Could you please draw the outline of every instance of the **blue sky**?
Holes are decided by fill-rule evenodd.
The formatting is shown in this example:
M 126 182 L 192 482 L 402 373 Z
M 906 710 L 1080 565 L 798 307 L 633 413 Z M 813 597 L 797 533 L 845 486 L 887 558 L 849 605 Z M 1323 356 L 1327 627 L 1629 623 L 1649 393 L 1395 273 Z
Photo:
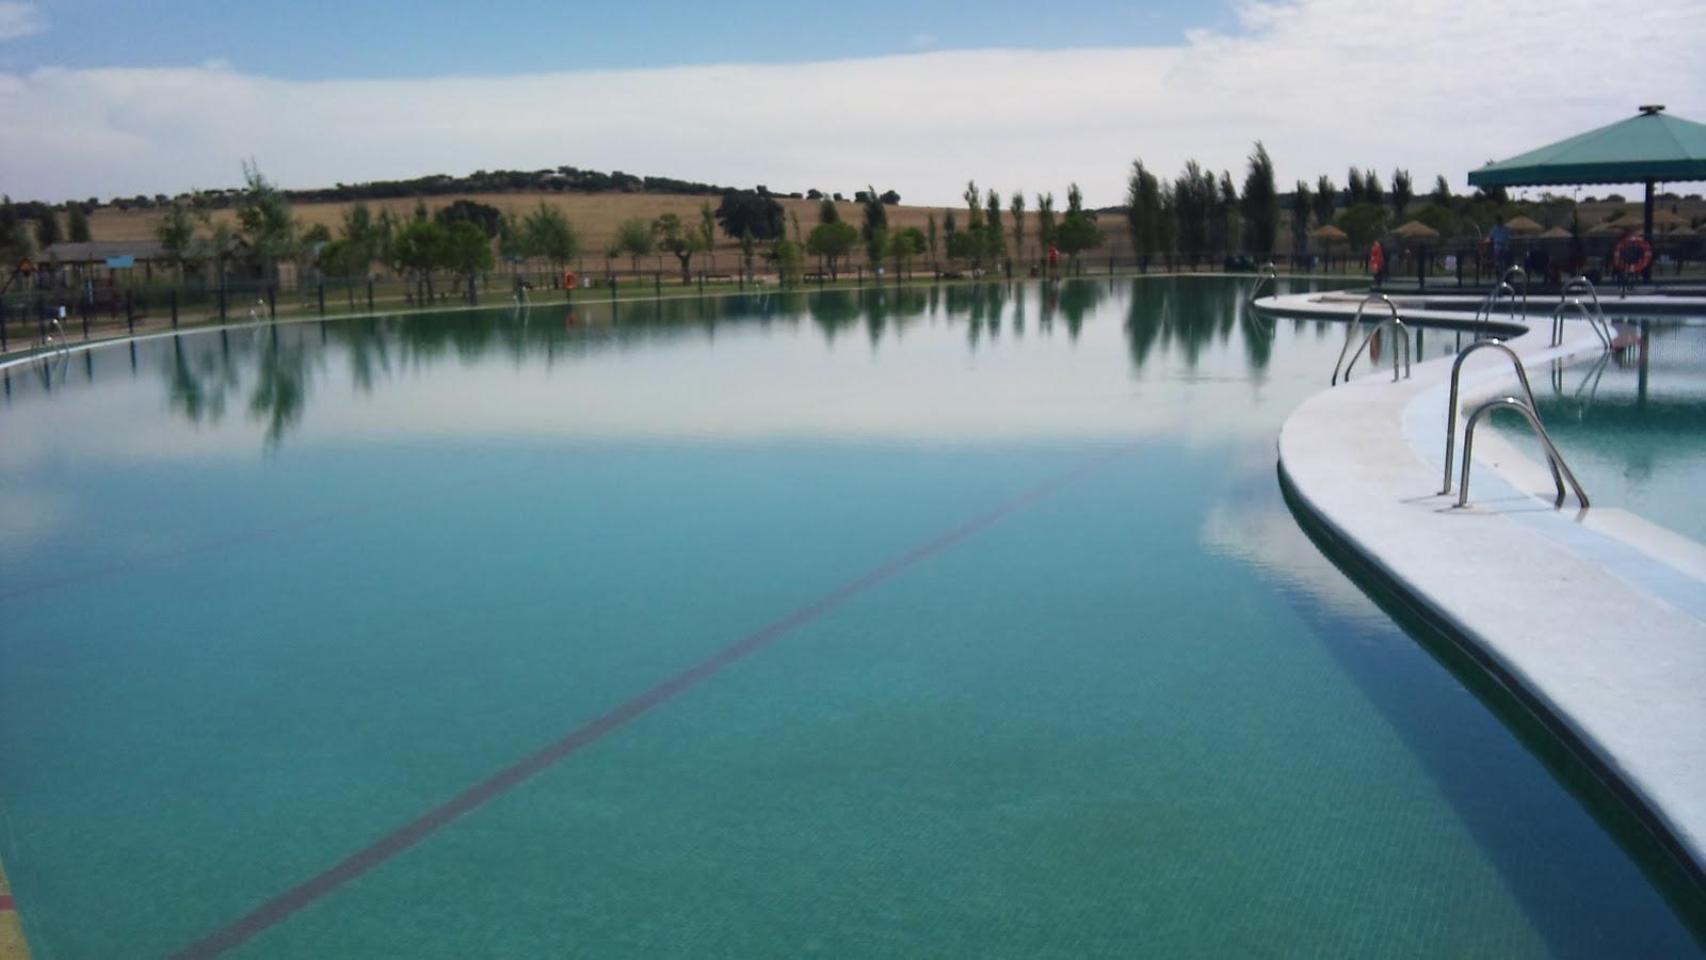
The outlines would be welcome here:
M 787 191 L 897 189 L 906 201 L 956 205 L 968 179 L 1004 192 L 1063 194 L 1076 182 L 1092 207 L 1121 203 L 1133 159 L 1172 177 L 1188 159 L 1240 177 L 1255 140 L 1267 146 L 1283 189 L 1325 173 L 1342 185 L 1351 164 L 1390 177 L 1401 166 L 1421 185 L 1442 173 L 1461 191 L 1471 168 L 1632 115 L 1638 104 L 1660 102 L 1682 117 L 1706 118 L 1706 0 L 1650 0 L 1637 16 L 1608 19 L 1604 0 L 1403 0 L 1216 0 L 1138 4 L 1096 0 L 992 0 L 963 6 L 884 0 L 838 5 L 725 0 L 721 3 L 351 2 L 0 0 L 0 191 L 21 199 L 105 198 L 237 186 L 245 158 L 285 187 L 565 165 Z
M 852 5 L 740 0 L 703 3 L 656 0 L 569 4 L 531 0 L 488 4 L 427 0 L 408 4 L 298 0 L 292 3 L 183 0 L 149 3 L 79 0 L 49 0 L 34 5 L 47 29 L 0 47 L 0 70 L 25 71 L 44 66 L 80 65 L 170 67 L 222 60 L 245 72 L 290 79 L 420 77 L 446 74 L 519 74 L 590 68 L 652 67 L 715 63 L 790 63 L 916 52 L 1011 47 L 1050 50 L 1074 47 L 1177 44 L 1189 28 L 1236 26 L 1228 0 L 1133 2 L 1110 0 L 980 0 L 976 4 L 870 0 Z

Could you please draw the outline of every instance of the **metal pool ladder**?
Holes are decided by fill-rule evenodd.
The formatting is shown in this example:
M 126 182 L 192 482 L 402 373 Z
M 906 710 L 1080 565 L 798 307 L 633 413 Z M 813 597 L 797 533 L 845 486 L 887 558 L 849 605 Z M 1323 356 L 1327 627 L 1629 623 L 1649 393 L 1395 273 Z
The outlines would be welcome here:
M 1272 285 L 1277 293 L 1277 285 L 1278 275 L 1276 266 L 1271 261 L 1264 264 L 1259 270 L 1255 281 L 1247 297 L 1247 304 L 1253 306 L 1265 286 Z
M 52 351 L 56 354 L 69 355 L 69 341 L 62 324 L 57 316 L 50 315 L 38 327 L 37 335 L 34 339 L 33 348 L 40 352 Z
M 1394 328 L 1396 342 L 1393 355 L 1393 379 L 1395 383 L 1399 378 L 1399 349 L 1403 354 L 1403 373 L 1406 378 L 1410 375 L 1411 355 L 1406 326 L 1393 302 L 1385 294 L 1370 294 L 1363 299 L 1347 328 L 1346 337 L 1337 361 L 1330 384 L 1336 386 L 1342 374 L 1347 382 L 1356 361 L 1375 336 L 1388 327 Z M 1363 314 L 1369 304 L 1376 302 L 1383 304 L 1391 314 L 1365 336 L 1347 365 L 1345 358 L 1351 342 L 1360 327 Z
M 1473 434 L 1478 421 L 1494 409 L 1509 408 L 1516 410 L 1528 422 L 1543 446 L 1556 490 L 1555 507 L 1562 507 L 1566 499 L 1565 480 L 1583 508 L 1590 506 L 1589 498 L 1559 452 L 1542 423 L 1536 407 L 1531 387 L 1520 359 L 1502 340 L 1490 339 L 1470 344 L 1458 354 L 1451 373 L 1446 421 L 1445 465 L 1441 495 L 1450 494 L 1461 369 L 1466 359 L 1477 350 L 1488 348 L 1499 350 L 1512 361 L 1524 397 L 1506 396 L 1483 402 L 1468 414 L 1465 433 L 1457 507 L 1466 507 L 1469 489 Z
M 1553 311 L 1551 346 L 1561 345 L 1563 315 L 1567 307 L 1574 307 L 1586 320 L 1607 349 L 1611 348 L 1615 337 L 1609 321 L 1601 308 L 1595 287 L 1586 276 L 1577 276 L 1566 284 L 1561 293 L 1559 306 Z M 1591 308 L 1578 297 L 1571 294 L 1586 292 L 1591 299 Z

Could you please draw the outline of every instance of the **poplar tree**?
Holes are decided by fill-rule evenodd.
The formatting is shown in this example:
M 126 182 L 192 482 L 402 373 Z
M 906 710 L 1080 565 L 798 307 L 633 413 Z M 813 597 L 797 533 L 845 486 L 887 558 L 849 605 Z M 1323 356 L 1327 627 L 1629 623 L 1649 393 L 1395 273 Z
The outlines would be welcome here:
M 1316 186 L 1315 194 L 1313 199 L 1315 218 L 1318 225 L 1327 225 L 1332 223 L 1335 217 L 1337 196 L 1337 189 L 1328 175 L 1323 174 L 1319 176 Z
M 1159 251 L 1162 211 L 1158 178 L 1146 169 L 1141 160 L 1134 160 L 1127 184 L 1126 204 L 1128 224 L 1134 253 L 1146 271 L 1149 258 Z
M 1261 141 L 1256 141 L 1255 152 L 1248 157 L 1249 168 L 1244 181 L 1244 195 L 1242 199 L 1243 218 L 1247 226 L 1245 248 L 1255 256 L 1265 258 L 1271 255 L 1275 246 L 1279 215 L 1279 203 L 1272 162 Z
M 72 203 L 68 205 L 68 226 L 69 238 L 71 242 L 91 242 L 91 232 L 87 213 L 81 204 Z
M 1000 197 L 997 191 L 991 187 L 986 196 L 985 251 L 993 264 L 1005 255 L 1006 246 L 1002 220 L 1002 206 Z
M 862 199 L 863 221 L 861 236 L 866 246 L 868 258 L 873 265 L 880 263 L 886 251 L 887 241 L 887 219 L 885 206 L 873 186 L 868 185 Z
M 1023 248 L 1025 232 L 1024 225 L 1024 215 L 1026 207 L 1025 197 L 1022 191 L 1014 191 L 1009 200 L 1009 209 L 1013 223 L 1013 233 L 1015 252 L 1022 260 L 1024 256 Z
M 36 237 L 37 245 L 44 250 L 51 245 L 61 242 L 62 238 L 59 224 L 56 214 L 49 208 L 37 222 Z M 70 206 L 74 210 L 81 210 L 75 203 Z
M 1403 169 L 1394 169 L 1392 177 L 1392 183 L 1390 198 L 1395 218 L 1401 220 L 1410 202 L 1413 198 L 1413 189 L 1411 177 L 1408 171 Z
M 1055 245 L 1056 237 L 1056 222 L 1054 210 L 1054 199 L 1052 192 L 1036 194 L 1038 243 L 1046 250 Z
M 1313 207 L 1313 200 L 1308 182 L 1298 179 L 1295 186 L 1291 206 L 1293 243 L 1294 254 L 1301 255 L 1307 252 L 1310 218 Z

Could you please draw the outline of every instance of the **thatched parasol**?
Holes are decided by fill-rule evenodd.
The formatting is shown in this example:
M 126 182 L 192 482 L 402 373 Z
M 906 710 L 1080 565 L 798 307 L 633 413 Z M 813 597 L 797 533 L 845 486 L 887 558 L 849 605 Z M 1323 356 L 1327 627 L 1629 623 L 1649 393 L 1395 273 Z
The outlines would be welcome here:
M 1536 235 L 1542 233 L 1544 229 L 1539 223 L 1525 216 L 1517 216 L 1506 222 L 1505 226 L 1512 235 Z
M 1566 228 L 1560 227 L 1554 227 L 1539 235 L 1538 239 L 1547 240 L 1567 240 L 1572 239 L 1572 235 Z
M 1332 224 L 1325 224 L 1310 232 L 1309 237 L 1330 243 L 1337 242 L 1345 242 L 1349 240 L 1348 233 Z
M 1394 230 L 1394 235 L 1406 240 L 1418 240 L 1435 239 L 1439 238 L 1439 232 L 1433 228 L 1417 220 L 1410 220 Z

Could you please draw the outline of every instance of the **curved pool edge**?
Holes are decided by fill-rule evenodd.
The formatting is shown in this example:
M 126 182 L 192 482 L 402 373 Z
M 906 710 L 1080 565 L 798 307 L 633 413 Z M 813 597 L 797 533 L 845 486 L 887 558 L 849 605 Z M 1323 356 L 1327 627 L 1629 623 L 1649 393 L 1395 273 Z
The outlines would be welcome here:
M 1284 423 L 1278 440 L 1279 472 L 1289 501 L 1464 650 L 1529 709 L 1622 800 L 1703 891 L 1706 887 L 1706 700 L 1706 583 L 1691 542 L 1665 541 L 1628 514 L 1613 522 L 1583 522 L 1596 511 L 1557 510 L 1531 493 L 1537 467 L 1499 444 L 1481 444 L 1470 510 L 1455 510 L 1439 492 L 1443 462 L 1443 414 L 1451 357 L 1416 364 L 1410 379 L 1393 383 L 1382 373 L 1319 392 L 1304 402 Z M 1511 343 L 1527 368 L 1599 349 L 1586 324 L 1569 322 L 1561 348 L 1519 337 Z M 1511 367 L 1486 357 L 1465 364 L 1463 397 L 1473 401 L 1502 388 Z M 1296 317 L 1284 301 L 1303 297 L 1264 300 L 1265 313 Z M 1321 318 L 1323 304 L 1309 303 L 1306 318 Z M 1348 320 L 1354 305 L 1332 312 Z M 1424 324 L 1444 318 L 1418 313 Z

